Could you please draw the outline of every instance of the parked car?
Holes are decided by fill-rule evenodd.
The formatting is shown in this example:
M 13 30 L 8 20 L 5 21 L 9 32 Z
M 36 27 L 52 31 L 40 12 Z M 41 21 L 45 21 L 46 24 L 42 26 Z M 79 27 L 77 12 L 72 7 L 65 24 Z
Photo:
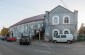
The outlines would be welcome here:
M 6 40 L 8 38 L 6 37 L 0 37 L 1 40 Z
M 29 44 L 31 44 L 31 40 L 30 37 L 26 36 L 22 36 L 19 41 L 20 45 L 25 44 L 31 45 Z
M 17 40 L 16 37 L 9 37 L 8 36 L 7 41 L 9 41 L 13 42 Z
M 55 37 L 53 37 L 53 41 L 56 42 L 64 42 L 71 43 L 73 40 L 73 35 L 71 34 L 60 34 Z

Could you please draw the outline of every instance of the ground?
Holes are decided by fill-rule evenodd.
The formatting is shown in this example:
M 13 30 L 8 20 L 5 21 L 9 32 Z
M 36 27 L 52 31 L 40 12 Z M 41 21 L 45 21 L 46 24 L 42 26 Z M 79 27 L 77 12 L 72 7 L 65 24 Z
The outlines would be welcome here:
M 49 44 L 49 42 L 37 41 L 32 41 L 31 45 L 19 45 L 19 43 L 17 42 L 11 42 L 1 41 L 0 39 L 0 55 L 85 55 L 85 42 L 75 42 L 71 44 L 63 43 L 54 43 L 50 42 Z

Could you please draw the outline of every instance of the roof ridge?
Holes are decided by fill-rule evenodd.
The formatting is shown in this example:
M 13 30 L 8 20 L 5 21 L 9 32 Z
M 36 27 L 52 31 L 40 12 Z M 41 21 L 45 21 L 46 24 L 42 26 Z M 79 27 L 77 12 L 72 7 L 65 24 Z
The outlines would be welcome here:
M 26 18 L 16 23 L 9 27 L 9 28 L 15 26 L 22 24 L 29 22 L 35 21 L 38 20 L 44 19 L 44 14 L 40 14 L 40 15 L 33 16 L 28 18 Z M 41 17 L 41 18 L 40 19 L 40 17 Z

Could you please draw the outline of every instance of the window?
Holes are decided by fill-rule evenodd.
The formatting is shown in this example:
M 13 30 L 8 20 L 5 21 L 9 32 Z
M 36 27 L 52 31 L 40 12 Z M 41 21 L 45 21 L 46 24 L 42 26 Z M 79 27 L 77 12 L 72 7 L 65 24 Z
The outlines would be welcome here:
M 59 17 L 58 16 L 54 16 L 52 19 L 53 23 L 52 21 L 53 25 L 55 25 L 59 24 Z
M 69 32 L 68 31 L 64 31 L 64 34 L 69 34 Z
M 23 34 L 24 30 L 24 24 L 22 24 L 21 27 L 21 31 Z
M 63 34 L 70 34 L 70 30 L 66 29 L 64 29 L 63 32 Z
M 40 28 L 40 24 L 38 24 L 38 30 Z
M 54 31 L 54 36 L 55 38 L 58 34 L 58 31 Z
M 43 28 L 43 24 L 42 22 L 42 26 Z
M 64 20 L 63 21 L 64 24 L 70 24 L 70 17 L 66 15 L 66 16 L 63 17 Z
M 66 35 L 61 35 L 61 38 L 66 38 Z
M 26 23 L 24 26 L 25 30 L 26 32 L 28 28 Z
M 33 25 L 31 25 L 31 29 L 33 29 Z
M 59 35 L 59 30 L 58 29 L 54 29 L 52 32 L 52 36 L 54 37 L 58 37 L 56 36 Z
M 60 38 L 60 35 L 57 35 L 56 38 Z
M 69 23 L 69 19 L 70 18 L 66 17 L 65 16 L 64 23 Z

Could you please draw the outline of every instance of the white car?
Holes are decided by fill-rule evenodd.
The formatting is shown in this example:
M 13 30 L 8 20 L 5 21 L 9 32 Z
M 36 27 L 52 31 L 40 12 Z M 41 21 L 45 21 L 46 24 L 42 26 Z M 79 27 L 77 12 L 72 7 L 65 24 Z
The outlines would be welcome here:
M 64 42 L 71 43 L 73 40 L 73 35 L 71 34 L 60 34 L 55 37 L 52 37 L 54 42 Z

